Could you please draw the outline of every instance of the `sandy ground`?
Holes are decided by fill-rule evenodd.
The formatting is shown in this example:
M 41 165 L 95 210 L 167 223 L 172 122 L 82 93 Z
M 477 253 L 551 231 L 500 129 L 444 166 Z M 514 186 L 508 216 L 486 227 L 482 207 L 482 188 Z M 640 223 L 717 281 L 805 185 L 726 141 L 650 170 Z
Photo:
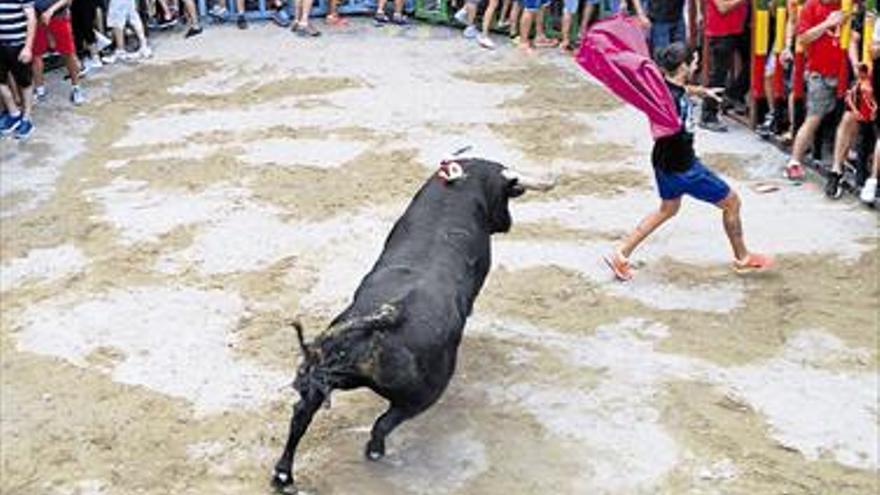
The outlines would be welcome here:
M 514 230 L 495 240 L 494 268 L 466 330 L 458 372 L 440 403 L 391 435 L 387 460 L 369 464 L 360 456 L 370 425 L 385 405 L 369 391 L 335 395 L 331 410 L 320 412 L 300 449 L 296 475 L 303 491 L 322 494 L 870 494 L 878 491 L 878 219 L 853 201 L 827 202 L 814 184 L 758 195 L 755 184 L 776 179 L 782 156 L 744 132 L 697 136 L 700 151 L 743 195 L 746 233 L 754 248 L 778 255 L 779 270 L 761 277 L 734 276 L 717 210 L 692 201 L 637 254 L 640 276 L 625 286 L 614 282 L 599 259 L 656 202 L 648 161 L 650 144 L 646 122 L 589 81 L 569 60 L 552 53 L 525 59 L 506 47 L 491 53 L 466 44 L 451 30 L 423 27 L 378 29 L 361 22 L 308 42 L 265 24 L 245 31 L 214 27 L 195 40 L 159 38 L 155 58 L 138 68 L 115 66 L 86 81 L 91 103 L 72 111 L 58 73 L 51 76 L 51 100 L 38 111 L 38 134 L 27 144 L 0 142 L 2 409 L 0 413 L 0 492 L 11 495 L 268 494 L 268 473 L 286 438 L 297 352 L 286 318 L 301 314 L 313 336 L 342 308 L 378 253 L 385 235 L 419 185 L 451 151 L 470 144 L 476 153 L 527 170 L 560 172 L 563 180 L 554 193 L 524 197 L 513 206 Z

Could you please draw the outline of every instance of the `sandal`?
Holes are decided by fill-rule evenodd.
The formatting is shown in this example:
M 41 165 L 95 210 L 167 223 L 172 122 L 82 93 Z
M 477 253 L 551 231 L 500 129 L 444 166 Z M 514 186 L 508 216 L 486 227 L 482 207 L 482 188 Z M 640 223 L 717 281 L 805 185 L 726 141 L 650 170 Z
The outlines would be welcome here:
M 604 256 L 603 259 L 612 271 L 617 279 L 620 281 L 630 281 L 634 276 L 629 260 L 616 250 L 614 253 Z
M 773 266 L 774 262 L 773 258 L 769 256 L 755 253 L 749 253 L 743 260 L 735 259 L 734 262 L 734 270 L 738 273 L 760 272 L 769 270 Z
M 553 48 L 558 45 L 558 41 L 553 39 L 545 38 L 536 38 L 534 41 L 534 46 L 537 48 Z
M 332 26 L 337 27 L 346 27 L 349 23 L 347 19 L 337 14 L 332 15 L 328 15 L 325 19 L 325 23 Z
M 303 25 L 298 23 L 298 27 L 294 31 L 299 35 L 303 37 L 317 37 L 321 35 L 321 32 L 311 24 L 307 24 Z

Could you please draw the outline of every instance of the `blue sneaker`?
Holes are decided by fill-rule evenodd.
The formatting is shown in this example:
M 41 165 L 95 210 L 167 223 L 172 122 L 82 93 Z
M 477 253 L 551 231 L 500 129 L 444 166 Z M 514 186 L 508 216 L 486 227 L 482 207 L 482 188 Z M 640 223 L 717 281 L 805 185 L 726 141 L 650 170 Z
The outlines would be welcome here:
M 20 118 L 18 127 L 15 131 L 15 138 L 19 140 L 25 140 L 30 137 L 33 132 L 35 128 L 34 124 L 32 123 L 30 119 Z
M 273 22 L 277 25 L 283 28 L 287 28 L 291 26 L 292 21 L 289 14 L 286 9 L 278 9 L 273 13 L 272 18 Z
M 9 135 L 15 131 L 19 126 L 22 120 L 21 116 L 13 117 L 7 112 L 2 113 L 4 114 L 0 114 L 0 136 L 4 136 Z

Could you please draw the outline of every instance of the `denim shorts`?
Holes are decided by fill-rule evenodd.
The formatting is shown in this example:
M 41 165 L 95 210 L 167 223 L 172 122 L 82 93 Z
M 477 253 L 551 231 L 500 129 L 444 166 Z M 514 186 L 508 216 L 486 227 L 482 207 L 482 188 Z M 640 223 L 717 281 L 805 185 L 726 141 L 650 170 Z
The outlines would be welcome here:
M 699 159 L 695 158 L 689 168 L 682 172 L 664 172 L 654 166 L 655 177 L 660 197 L 664 200 L 672 200 L 677 199 L 686 194 L 707 203 L 716 204 L 726 198 L 731 190 L 728 184 L 715 173 L 703 165 Z
M 580 0 L 564 0 L 564 12 L 568 13 L 573 14 L 577 12 L 579 6 Z
M 530 11 L 536 11 L 545 5 L 549 4 L 551 0 L 519 0 L 525 10 Z
M 815 72 L 811 72 L 807 74 L 807 116 L 814 116 L 823 117 L 834 110 L 836 104 L 838 80 L 832 77 L 827 77 Z

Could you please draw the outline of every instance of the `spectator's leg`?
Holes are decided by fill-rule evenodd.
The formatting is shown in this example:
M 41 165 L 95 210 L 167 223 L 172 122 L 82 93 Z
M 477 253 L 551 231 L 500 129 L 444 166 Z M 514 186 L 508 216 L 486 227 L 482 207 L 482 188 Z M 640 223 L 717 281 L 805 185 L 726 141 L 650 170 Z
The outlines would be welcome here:
M 520 31 L 519 28 L 520 27 L 521 15 L 523 11 L 522 5 L 518 0 L 513 0 L 509 16 L 508 23 L 510 26 L 510 33 L 511 37 L 516 37 Z
M 44 63 L 42 55 L 40 56 L 34 56 L 32 61 L 33 77 L 34 85 L 38 87 L 44 86 Z
M 194 0 L 183 0 L 184 9 L 188 24 L 190 30 L 196 30 L 200 31 L 201 29 L 200 23 L 196 6 Z
M 139 47 L 143 54 L 149 53 L 149 49 L 147 40 L 143 24 L 141 21 L 140 16 L 135 13 L 129 17 L 129 21 L 138 39 L 139 43 Z
M 313 4 L 313 0 L 299 0 L 299 17 L 297 21 L 300 27 L 306 27 L 309 25 L 309 21 L 311 9 Z
M 376 16 L 381 16 L 385 15 L 385 8 L 387 1 L 388 0 L 378 0 L 377 7 Z
M 843 174 L 843 165 L 847 155 L 859 128 L 857 119 L 855 113 L 847 111 L 843 115 L 837 128 L 834 145 L 832 168 L 832 173 Z
M 536 33 L 535 37 L 536 45 L 539 41 L 543 43 L 548 40 L 545 31 L 544 23 L 545 19 L 546 5 L 541 5 L 537 10 L 535 17 L 535 29 Z
M 3 81 L 0 81 L 0 97 L 2 97 L 3 104 L 6 110 L 10 115 L 15 116 L 19 115 L 20 109 L 16 103 L 11 88 L 6 84 L 5 80 L 6 78 L 4 76 Z
M 519 48 L 526 50 L 531 50 L 530 36 L 531 34 L 531 26 L 535 16 L 535 10 L 523 9 L 519 25 L 519 33 L 520 37 Z
M 495 18 L 495 12 L 497 8 L 498 4 L 498 0 L 488 0 L 487 6 L 483 14 L 482 25 L 482 31 L 484 36 L 488 36 Z
M 821 115 L 808 115 L 798 130 L 793 142 L 791 161 L 798 164 L 802 164 L 809 149 L 818 128 L 823 118 Z
M 741 69 L 735 76 L 728 92 L 729 97 L 733 100 L 739 102 L 744 102 L 749 89 L 750 83 L 751 58 L 750 49 L 749 36 L 746 32 L 742 34 L 732 36 L 731 43 L 734 52 L 738 54 L 742 63 Z M 731 59 L 731 71 L 733 68 L 733 64 Z
M 394 5 L 394 14 L 399 18 L 403 15 L 403 11 L 405 2 L 405 0 L 395 0 Z
M 571 37 L 571 32 L 573 16 L 577 11 L 579 4 L 579 0 L 565 0 L 564 5 L 561 29 L 562 31 L 562 39 L 560 45 L 563 50 L 569 50 L 573 48 Z
M 724 87 L 732 64 L 732 56 L 729 37 L 708 37 L 709 65 L 709 70 L 708 87 Z M 712 99 L 708 98 L 703 101 L 702 120 L 704 124 L 709 124 L 718 122 L 718 103 Z

